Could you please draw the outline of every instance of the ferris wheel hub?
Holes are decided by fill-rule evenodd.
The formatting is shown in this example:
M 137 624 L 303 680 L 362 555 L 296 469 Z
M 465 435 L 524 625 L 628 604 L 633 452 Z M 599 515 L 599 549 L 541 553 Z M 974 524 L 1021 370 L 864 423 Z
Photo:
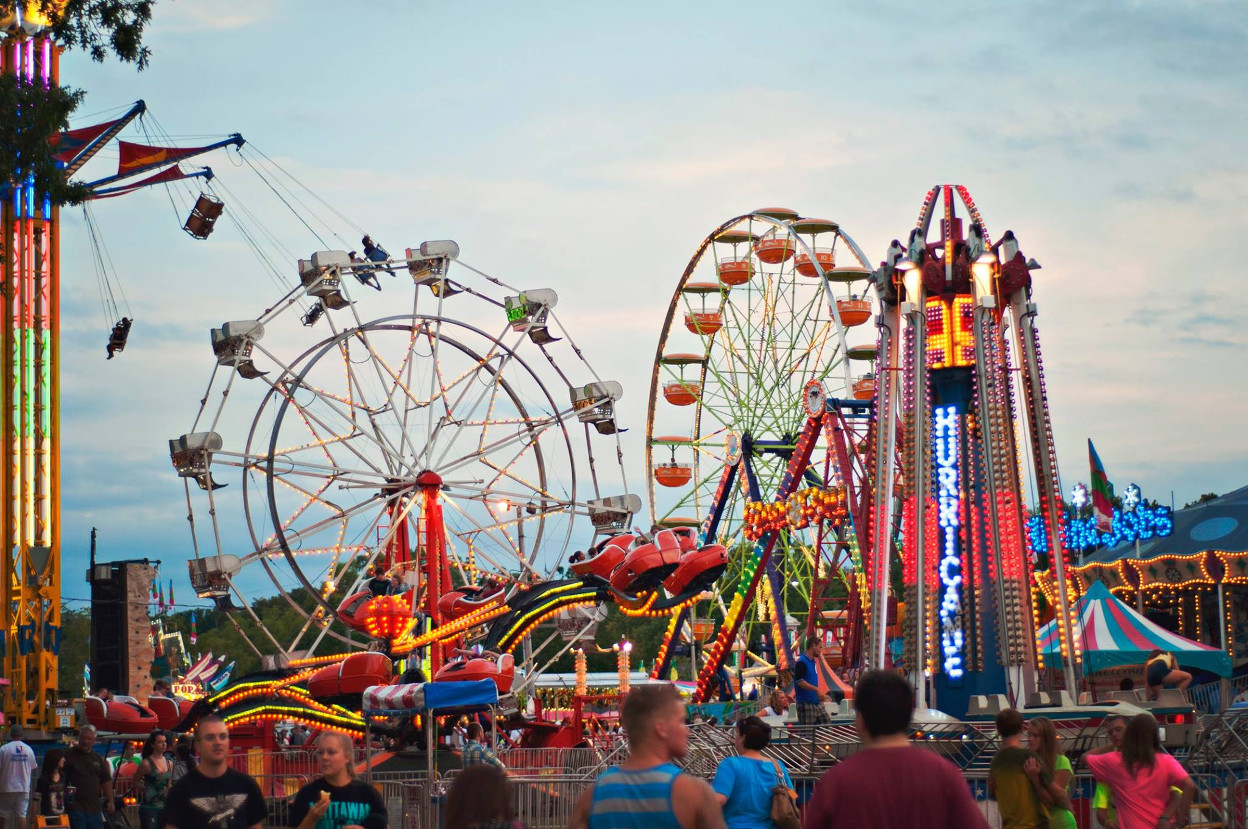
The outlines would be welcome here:
M 439 487 L 443 484 L 443 480 L 441 476 L 431 470 L 424 470 L 417 475 L 415 480 L 417 485 L 424 487 Z

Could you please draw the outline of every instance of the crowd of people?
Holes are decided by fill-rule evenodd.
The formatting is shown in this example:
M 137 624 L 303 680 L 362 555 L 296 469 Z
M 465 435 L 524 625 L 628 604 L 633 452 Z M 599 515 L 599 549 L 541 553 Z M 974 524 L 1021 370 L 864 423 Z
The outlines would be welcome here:
M 633 688 L 620 710 L 620 725 L 629 745 L 626 761 L 603 772 L 577 799 L 570 826 L 576 829 L 715 829 L 838 829 L 845 827 L 984 829 L 989 826 L 960 769 L 939 754 L 914 748 L 911 739 L 914 690 L 896 671 L 867 671 L 854 688 L 853 707 L 861 748 L 833 766 L 809 789 L 799 818 L 796 786 L 783 762 L 764 753 L 772 739 L 772 726 L 763 717 L 781 716 L 795 704 L 802 724 L 827 721 L 815 672 L 821 642 L 811 641 L 794 670 L 794 696 L 777 687 L 758 716 L 743 716 L 731 725 L 735 753 L 721 760 L 710 782 L 684 772 L 677 763 L 689 752 L 690 721 L 680 690 L 668 683 Z M 256 780 L 230 766 L 229 732 L 221 718 L 208 716 L 174 745 L 164 732 L 154 731 L 144 743 L 132 783 L 141 829 L 258 829 L 264 823 L 308 829 L 386 829 L 388 812 L 376 788 L 356 778 L 352 738 L 332 731 L 312 737 L 305 725 L 290 733 L 290 746 L 313 745 L 318 776 L 291 797 L 285 820 L 274 823 Z M 1185 824 L 1197 789 L 1183 766 L 1161 748 L 1157 720 L 1144 712 L 1130 718 L 1110 716 L 1103 725 L 1109 741 L 1080 759 L 1098 782 L 1091 804 L 1096 824 L 1111 829 L 1167 829 Z M 27 829 L 27 816 L 66 817 L 70 829 L 103 829 L 116 809 L 113 769 L 95 749 L 96 730 L 88 724 L 67 749 L 49 748 L 40 767 L 16 724 L 0 751 L 0 829 Z M 995 804 L 1002 829 L 1078 829 L 1070 793 L 1076 768 L 1061 750 L 1054 722 L 1007 708 L 995 717 L 999 743 L 987 775 L 987 794 Z M 480 722 L 466 722 L 459 750 L 462 768 L 446 797 L 442 824 L 450 829 L 520 829 L 508 770 L 491 749 Z M 1147 685 L 1182 683 L 1186 675 L 1164 659 L 1165 677 L 1149 658 Z

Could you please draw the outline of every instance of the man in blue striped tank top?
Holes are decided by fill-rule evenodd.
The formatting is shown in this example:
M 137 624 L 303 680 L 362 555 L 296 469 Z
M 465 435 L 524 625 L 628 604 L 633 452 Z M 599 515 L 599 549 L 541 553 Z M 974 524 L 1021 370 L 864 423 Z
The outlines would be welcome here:
M 720 806 L 711 788 L 705 781 L 683 773 L 672 761 L 687 754 L 689 730 L 685 720 L 685 705 L 674 685 L 665 684 L 636 687 L 627 696 L 621 711 L 621 722 L 629 742 L 630 757 L 622 765 L 606 770 L 578 800 L 570 825 L 571 829 L 721 829 L 725 826 Z

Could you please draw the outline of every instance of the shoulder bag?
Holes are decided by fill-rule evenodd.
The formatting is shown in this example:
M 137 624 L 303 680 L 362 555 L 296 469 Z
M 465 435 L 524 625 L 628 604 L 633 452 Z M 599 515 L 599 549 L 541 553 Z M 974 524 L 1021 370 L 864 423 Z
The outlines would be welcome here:
M 772 760 L 776 776 L 776 784 L 772 790 L 771 819 L 778 829 L 801 829 L 801 821 L 796 804 L 795 796 L 785 783 L 778 761 Z

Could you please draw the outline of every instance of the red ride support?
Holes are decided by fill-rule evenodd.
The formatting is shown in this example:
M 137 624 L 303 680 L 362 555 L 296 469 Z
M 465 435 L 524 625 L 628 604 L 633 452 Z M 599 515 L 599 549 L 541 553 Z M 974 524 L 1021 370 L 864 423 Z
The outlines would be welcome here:
M 451 583 L 449 563 L 445 553 L 445 533 L 440 502 L 440 488 L 443 480 L 433 471 L 424 471 L 417 476 L 416 483 L 421 489 L 423 528 L 423 571 L 425 582 L 423 608 L 435 630 L 444 623 L 437 603 L 443 592 L 450 589 Z M 436 674 L 446 662 L 454 643 L 431 643 L 430 658 L 431 676 Z

